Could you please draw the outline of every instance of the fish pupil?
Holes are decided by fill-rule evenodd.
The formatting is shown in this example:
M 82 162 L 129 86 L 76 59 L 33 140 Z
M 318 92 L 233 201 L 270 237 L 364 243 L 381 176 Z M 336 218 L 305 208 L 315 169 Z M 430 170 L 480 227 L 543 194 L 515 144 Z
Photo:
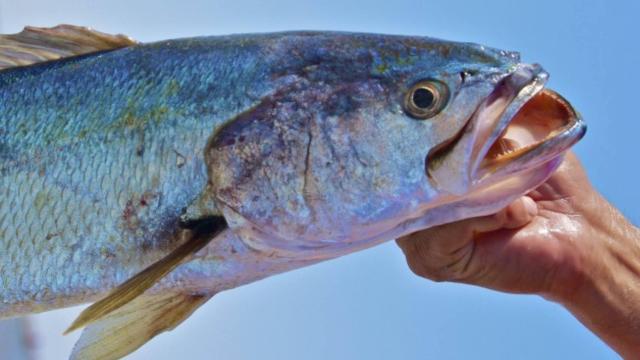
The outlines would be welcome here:
M 413 103 L 419 108 L 424 109 L 428 109 L 433 105 L 435 97 L 432 91 L 428 89 L 424 88 L 419 88 L 414 91 L 412 99 Z

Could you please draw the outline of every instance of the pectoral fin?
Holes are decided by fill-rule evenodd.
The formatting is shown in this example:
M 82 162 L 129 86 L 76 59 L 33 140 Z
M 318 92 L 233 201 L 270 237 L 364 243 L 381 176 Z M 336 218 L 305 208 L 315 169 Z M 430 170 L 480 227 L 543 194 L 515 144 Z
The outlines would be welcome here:
M 69 359 L 96 360 L 102 360 L 119 359 L 136 350 L 157 335 L 163 332 L 172 330 L 186 319 L 200 306 L 213 296 L 209 294 L 183 294 L 170 293 L 157 296 L 141 296 L 96 322 L 87 327 L 76 344 Z
M 66 334 L 85 326 L 102 318 L 135 299 L 147 290 L 183 262 L 186 258 L 200 250 L 227 227 L 226 221 L 220 215 L 199 221 L 192 229 L 180 229 L 177 236 L 186 237 L 182 244 L 171 253 L 128 280 L 116 288 L 105 298 L 95 303 L 83 311 L 65 333 Z

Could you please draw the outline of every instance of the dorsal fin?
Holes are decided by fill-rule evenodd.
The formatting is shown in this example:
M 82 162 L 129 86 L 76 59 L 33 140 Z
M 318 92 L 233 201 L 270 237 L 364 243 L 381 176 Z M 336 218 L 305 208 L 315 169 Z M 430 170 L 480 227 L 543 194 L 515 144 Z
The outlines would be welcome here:
M 25 27 L 23 31 L 16 34 L 0 35 L 0 70 L 68 57 L 87 54 L 100 51 L 112 50 L 138 44 L 135 40 L 121 34 L 113 35 L 96 31 L 87 27 L 68 25 L 59 25 L 51 28 Z

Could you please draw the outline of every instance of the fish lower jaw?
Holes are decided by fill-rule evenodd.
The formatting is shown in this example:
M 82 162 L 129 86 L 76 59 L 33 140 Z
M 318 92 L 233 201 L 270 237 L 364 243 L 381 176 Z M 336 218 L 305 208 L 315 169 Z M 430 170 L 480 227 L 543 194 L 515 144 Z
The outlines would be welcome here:
M 434 199 L 417 214 L 385 234 L 386 238 L 398 238 L 424 229 L 465 219 L 495 214 L 524 194 L 526 194 L 544 183 L 560 165 L 563 159 L 563 154 L 558 154 L 554 157 L 549 159 L 544 162 L 511 176 L 486 182 L 476 183 L 465 195 L 442 194 Z
M 517 173 L 499 178 L 493 178 L 477 183 L 471 191 L 464 197 L 464 201 L 473 204 L 493 204 L 492 209 L 476 216 L 488 215 L 494 213 L 510 203 L 518 197 L 533 190 L 546 181 L 561 164 L 564 157 L 564 153 L 560 153 L 532 167 L 527 168 Z

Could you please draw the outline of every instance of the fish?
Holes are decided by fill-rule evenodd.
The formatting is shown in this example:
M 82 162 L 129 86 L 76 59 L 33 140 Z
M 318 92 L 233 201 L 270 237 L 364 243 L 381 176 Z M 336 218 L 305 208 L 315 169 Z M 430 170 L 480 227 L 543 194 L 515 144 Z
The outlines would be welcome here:
M 538 64 L 522 63 L 519 54 L 471 43 L 447 41 L 429 37 L 322 31 L 297 31 L 184 38 L 147 43 L 78 26 L 62 25 L 51 28 L 26 27 L 21 33 L 0 36 L 0 247 L 0 319 L 93 302 L 68 329 L 84 329 L 71 355 L 72 359 L 118 359 L 136 350 L 158 334 L 173 329 L 217 293 L 273 275 L 356 252 L 422 229 L 496 212 L 546 180 L 560 164 L 564 155 L 587 131 L 582 117 L 563 96 L 545 87 L 549 74 Z

